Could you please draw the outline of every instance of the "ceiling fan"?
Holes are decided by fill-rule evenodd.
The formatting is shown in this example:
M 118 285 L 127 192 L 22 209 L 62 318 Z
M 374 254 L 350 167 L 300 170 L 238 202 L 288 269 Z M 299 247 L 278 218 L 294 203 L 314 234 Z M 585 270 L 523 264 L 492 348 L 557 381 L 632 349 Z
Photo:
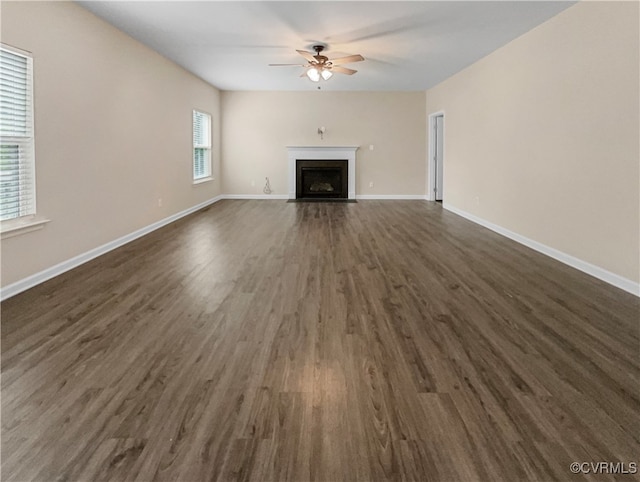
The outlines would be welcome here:
M 309 62 L 306 64 L 268 64 L 271 66 L 300 66 L 305 67 L 305 71 L 300 77 L 307 77 L 314 82 L 319 82 L 320 78 L 327 80 L 332 77 L 333 73 L 340 73 L 348 75 L 356 74 L 357 70 L 352 69 L 340 66 L 343 64 L 362 61 L 365 60 L 364 57 L 358 54 L 332 59 L 330 59 L 326 56 L 321 54 L 325 49 L 325 45 L 314 45 L 313 48 L 316 53 L 314 56 L 311 52 L 303 50 L 296 51 Z

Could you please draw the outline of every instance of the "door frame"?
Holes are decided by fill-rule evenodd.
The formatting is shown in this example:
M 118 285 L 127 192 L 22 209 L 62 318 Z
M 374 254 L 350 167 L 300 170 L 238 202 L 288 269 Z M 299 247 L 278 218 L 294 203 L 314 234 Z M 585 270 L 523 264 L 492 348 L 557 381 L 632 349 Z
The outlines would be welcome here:
M 446 152 L 444 148 L 446 128 L 445 127 L 445 111 L 438 111 L 428 115 L 428 142 L 427 177 L 427 191 L 426 196 L 427 200 L 435 201 L 435 195 L 434 190 L 436 186 L 435 171 L 435 162 L 434 158 L 436 153 L 435 146 L 436 148 L 435 129 L 436 117 L 443 116 L 442 129 L 442 146 L 440 146 L 442 154 L 442 163 L 443 185 L 444 183 L 445 172 L 444 165 L 446 164 L 444 160 Z

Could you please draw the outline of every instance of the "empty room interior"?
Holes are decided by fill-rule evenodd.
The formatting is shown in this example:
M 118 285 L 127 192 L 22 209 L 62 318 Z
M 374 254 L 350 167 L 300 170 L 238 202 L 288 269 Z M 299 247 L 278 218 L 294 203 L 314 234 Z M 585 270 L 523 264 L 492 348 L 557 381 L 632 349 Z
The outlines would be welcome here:
M 255 481 L 477 481 L 640 480 L 640 34 L 638 1 L 287 1 L 61 1 L 2 1 L 0 6 L 1 478 L 6 481 L 250 480 Z

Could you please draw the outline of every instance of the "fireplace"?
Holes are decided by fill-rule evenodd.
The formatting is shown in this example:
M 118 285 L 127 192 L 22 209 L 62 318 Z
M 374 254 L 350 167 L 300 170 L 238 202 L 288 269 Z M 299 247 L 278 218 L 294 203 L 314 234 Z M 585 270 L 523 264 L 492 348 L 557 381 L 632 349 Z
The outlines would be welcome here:
M 346 160 L 296 160 L 296 199 L 348 199 L 348 161 Z
M 305 199 L 335 199 L 356 200 L 356 152 L 359 146 L 287 146 L 288 156 L 288 198 L 291 200 L 300 199 L 299 193 L 304 191 L 304 181 L 298 179 L 301 173 L 298 163 L 305 161 L 325 163 L 322 167 L 311 164 L 303 166 L 312 170 L 305 171 L 303 176 L 309 183 L 307 189 L 309 196 Z M 332 178 L 323 180 L 318 178 L 331 173 Z M 337 174 L 335 169 L 340 167 L 339 182 L 336 178 Z M 339 162 L 335 165 L 328 165 L 329 162 Z M 321 173 L 319 168 L 329 168 Z

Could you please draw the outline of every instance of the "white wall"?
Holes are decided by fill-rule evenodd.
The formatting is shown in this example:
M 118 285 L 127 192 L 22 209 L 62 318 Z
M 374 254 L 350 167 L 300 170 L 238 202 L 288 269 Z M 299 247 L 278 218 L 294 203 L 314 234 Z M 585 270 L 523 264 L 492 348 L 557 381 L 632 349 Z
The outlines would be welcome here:
M 639 103 L 639 15 L 637 2 L 580 2 L 427 92 L 427 113 L 445 110 L 445 204 L 579 259 L 635 283 L 639 281 L 640 218 Z
M 222 130 L 223 156 L 224 162 L 222 176 L 225 195 L 262 194 L 265 177 L 269 177 L 274 194 L 287 195 L 287 145 L 358 145 L 357 158 L 356 195 L 408 195 L 425 196 L 426 120 L 424 109 L 425 92 L 224 92 L 222 94 L 223 125 Z M 317 134 L 317 128 L 322 126 L 327 127 L 323 141 Z M 372 143 L 375 150 L 368 150 Z M 369 187 L 370 182 L 375 183 L 373 188 Z
M 191 181 L 192 109 L 200 109 L 213 114 L 214 142 L 219 146 L 220 108 L 217 90 L 71 2 L 2 2 L 1 41 L 31 52 L 34 59 L 35 122 L 38 214 L 52 221 L 41 230 L 2 240 L 2 287 L 6 286 L 212 198 L 220 193 L 219 167 L 219 147 L 214 152 L 216 181 L 194 186 Z M 158 198 L 162 198 L 162 207 L 158 207 Z

